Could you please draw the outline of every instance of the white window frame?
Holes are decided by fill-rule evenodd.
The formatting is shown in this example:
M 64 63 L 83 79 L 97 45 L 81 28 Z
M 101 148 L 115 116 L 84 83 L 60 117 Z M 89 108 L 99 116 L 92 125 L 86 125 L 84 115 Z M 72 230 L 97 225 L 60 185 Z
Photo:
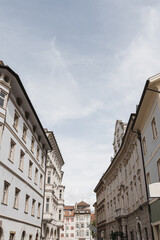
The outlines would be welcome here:
M 13 126 L 16 130 L 17 132 L 18 130 L 18 125 L 20 116 L 16 110 L 15 109 L 14 119 Z
M 25 153 L 21 150 L 20 149 L 20 154 L 19 167 L 20 170 L 23 171 L 24 161 Z
M 3 193 L 2 202 L 3 204 L 7 205 L 8 203 L 8 199 L 9 189 L 10 183 L 9 183 L 6 181 L 4 181 Z
M 18 209 L 19 207 L 19 201 L 20 193 L 20 189 L 16 188 L 15 189 L 15 193 L 14 200 L 14 204 L 13 208 Z
M 26 194 L 25 203 L 25 207 L 24 212 L 27 213 L 28 213 L 29 207 L 29 202 L 30 196 Z
M 12 140 L 14 139 L 11 139 L 10 142 L 9 152 L 9 156 L 8 159 L 12 162 L 14 162 L 14 155 L 16 143 Z

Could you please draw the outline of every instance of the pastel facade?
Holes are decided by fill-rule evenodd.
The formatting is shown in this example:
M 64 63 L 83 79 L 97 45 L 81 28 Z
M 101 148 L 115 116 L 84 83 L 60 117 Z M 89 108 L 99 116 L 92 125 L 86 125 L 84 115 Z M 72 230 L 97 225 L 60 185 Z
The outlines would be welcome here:
M 0 235 L 0 239 L 3 240 L 7 239 L 14 240 L 18 238 L 20 239 L 39 240 L 41 236 L 41 225 L 43 205 L 45 169 L 45 163 L 48 149 L 51 150 L 51 147 L 43 128 L 23 86 L 19 77 L 13 70 L 1 62 L 0 65 L 0 184 Z
M 48 153 L 47 160 L 46 169 L 45 190 L 44 206 L 43 223 L 43 230 L 42 239 L 46 239 L 44 240 L 51 239 L 59 239 L 60 235 L 60 229 L 63 225 L 64 199 L 64 187 L 62 184 L 63 174 L 62 167 L 64 164 L 64 162 L 57 143 L 55 138 L 53 132 L 46 129 L 46 133 L 52 147 L 52 151 Z
M 69 240 L 76 239 L 78 240 L 82 239 L 87 240 L 91 239 L 90 227 L 91 221 L 91 216 L 90 205 L 82 201 L 80 203 L 76 204 L 74 205 L 76 206 L 65 206 L 64 209 L 64 225 L 60 233 L 60 239 L 63 240 Z
M 160 183 L 160 91 L 160 73 L 147 80 L 143 93 L 142 97 L 139 104 L 139 108 L 137 110 L 137 115 L 135 121 L 134 127 L 134 131 L 138 131 L 139 133 L 143 150 L 144 163 L 146 178 L 147 186 L 152 183 Z M 160 199 L 156 198 L 150 199 L 149 200 L 151 215 L 151 220 L 153 228 L 154 240 L 160 240 Z

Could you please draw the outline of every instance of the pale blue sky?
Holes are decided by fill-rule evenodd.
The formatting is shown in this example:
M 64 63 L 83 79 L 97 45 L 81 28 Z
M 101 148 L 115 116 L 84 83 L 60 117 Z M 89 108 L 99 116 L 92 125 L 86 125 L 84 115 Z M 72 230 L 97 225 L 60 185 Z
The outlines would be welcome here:
M 44 127 L 54 131 L 57 140 L 65 162 L 64 173 L 64 183 L 66 187 L 65 199 L 67 204 L 73 204 L 83 199 L 91 204 L 95 201 L 93 190 L 109 163 L 113 153 L 112 146 L 115 122 L 119 119 L 127 122 L 131 112 L 134 112 L 139 101 L 146 79 L 159 72 L 160 66 L 160 5 L 159 1 L 118 0 L 30 0 L 26 1 L 22 0 L 6 1 L 0 0 L 0 58 L 18 73 L 31 99 Z

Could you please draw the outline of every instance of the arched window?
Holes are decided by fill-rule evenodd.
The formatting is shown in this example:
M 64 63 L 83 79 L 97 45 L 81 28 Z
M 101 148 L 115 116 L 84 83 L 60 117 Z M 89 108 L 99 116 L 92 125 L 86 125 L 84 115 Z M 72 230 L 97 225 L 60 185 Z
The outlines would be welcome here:
M 21 236 L 21 240 L 25 240 L 25 235 L 26 235 L 25 231 L 23 231 Z

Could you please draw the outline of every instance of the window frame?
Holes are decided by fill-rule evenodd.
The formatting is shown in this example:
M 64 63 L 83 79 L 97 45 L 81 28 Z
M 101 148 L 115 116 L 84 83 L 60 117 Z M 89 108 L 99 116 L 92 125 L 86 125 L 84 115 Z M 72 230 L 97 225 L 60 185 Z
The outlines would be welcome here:
M 16 187 L 15 188 L 15 192 L 14 199 L 14 203 L 13 208 L 18 210 L 19 209 L 19 205 L 20 191 L 21 190 Z
M 3 187 L 3 191 L 2 202 L 0 203 L 7 205 L 8 205 L 8 201 L 9 189 L 10 183 L 8 183 L 5 179 Z M 5 188 L 6 187 L 8 188 Z
M 16 144 L 14 140 L 11 138 L 10 143 L 9 149 L 9 153 L 8 160 L 12 162 L 13 164 L 14 162 L 14 158 L 15 148 Z

